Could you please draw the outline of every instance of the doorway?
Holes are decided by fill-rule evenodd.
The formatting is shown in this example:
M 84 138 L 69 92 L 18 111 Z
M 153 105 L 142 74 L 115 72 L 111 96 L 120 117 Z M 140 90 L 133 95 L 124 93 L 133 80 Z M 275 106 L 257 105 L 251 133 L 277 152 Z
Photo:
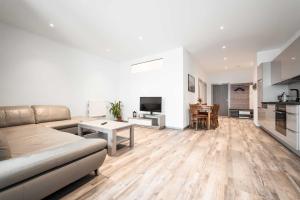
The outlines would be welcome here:
M 202 103 L 207 103 L 207 84 L 203 81 L 200 79 L 198 79 L 198 99 L 200 98 L 202 101 Z
M 212 85 L 212 96 L 213 104 L 220 104 L 219 115 L 224 116 L 228 116 L 228 84 L 221 84 L 219 85 Z

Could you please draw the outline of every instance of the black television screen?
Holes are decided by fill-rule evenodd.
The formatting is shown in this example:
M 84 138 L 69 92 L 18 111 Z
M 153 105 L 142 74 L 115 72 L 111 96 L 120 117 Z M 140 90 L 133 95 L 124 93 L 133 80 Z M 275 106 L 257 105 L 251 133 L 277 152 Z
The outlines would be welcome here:
M 140 97 L 140 111 L 148 111 L 152 113 L 153 112 L 161 112 L 161 110 L 162 98 L 160 97 Z

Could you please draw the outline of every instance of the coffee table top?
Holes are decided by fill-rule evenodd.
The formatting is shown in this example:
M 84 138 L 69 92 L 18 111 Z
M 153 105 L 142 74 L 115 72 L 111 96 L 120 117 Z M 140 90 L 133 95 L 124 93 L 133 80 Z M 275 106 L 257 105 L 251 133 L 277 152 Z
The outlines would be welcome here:
M 109 120 L 103 119 L 99 120 L 96 120 L 84 122 L 79 123 L 79 126 L 88 127 L 94 129 L 111 130 L 117 130 L 131 127 L 133 124 L 126 122 L 121 122 Z M 104 122 L 108 122 L 104 125 L 102 125 L 100 124 Z

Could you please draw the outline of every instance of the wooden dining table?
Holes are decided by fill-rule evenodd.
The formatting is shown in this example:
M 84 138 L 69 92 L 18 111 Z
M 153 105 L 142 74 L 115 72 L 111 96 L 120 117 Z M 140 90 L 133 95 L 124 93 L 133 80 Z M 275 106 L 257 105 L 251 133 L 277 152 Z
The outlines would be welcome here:
M 210 105 L 199 104 L 199 107 L 198 112 L 206 112 L 208 117 L 207 118 L 207 129 L 210 129 L 211 127 L 211 117 L 212 107 L 214 106 Z

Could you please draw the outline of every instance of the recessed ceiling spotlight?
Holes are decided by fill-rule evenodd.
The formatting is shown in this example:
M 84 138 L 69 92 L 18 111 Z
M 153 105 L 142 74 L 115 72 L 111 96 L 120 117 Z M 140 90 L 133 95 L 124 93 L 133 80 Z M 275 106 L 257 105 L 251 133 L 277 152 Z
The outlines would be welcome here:
M 143 36 L 139 36 L 138 38 L 139 40 L 143 40 Z
M 220 26 L 220 30 L 224 30 L 224 26 Z
M 296 60 L 296 58 L 295 57 L 291 57 L 291 60 Z
M 50 23 L 49 26 L 50 28 L 54 28 L 54 24 L 52 23 Z
M 222 47 L 222 49 L 226 49 L 227 48 L 224 44 Z
M 223 58 L 225 62 L 228 58 L 226 57 L 225 57 Z

